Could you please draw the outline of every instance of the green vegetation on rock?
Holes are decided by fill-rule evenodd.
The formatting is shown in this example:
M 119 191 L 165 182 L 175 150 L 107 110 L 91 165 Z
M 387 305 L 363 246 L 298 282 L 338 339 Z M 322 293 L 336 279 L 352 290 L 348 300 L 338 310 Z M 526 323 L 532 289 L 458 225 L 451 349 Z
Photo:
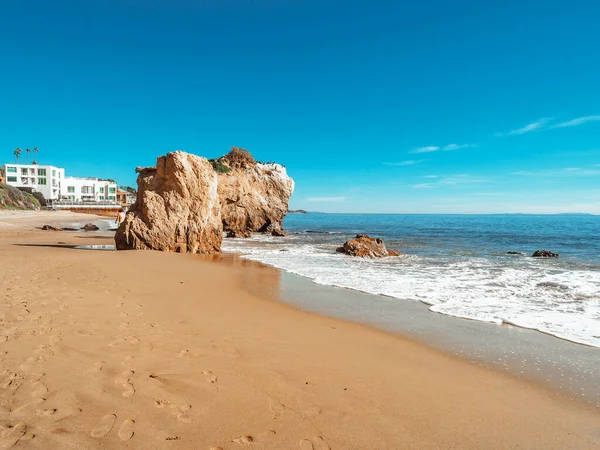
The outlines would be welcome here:
M 8 185 L 0 184 L 0 209 L 34 210 L 40 208 L 40 201 L 32 194 L 20 191 L 20 190 Z

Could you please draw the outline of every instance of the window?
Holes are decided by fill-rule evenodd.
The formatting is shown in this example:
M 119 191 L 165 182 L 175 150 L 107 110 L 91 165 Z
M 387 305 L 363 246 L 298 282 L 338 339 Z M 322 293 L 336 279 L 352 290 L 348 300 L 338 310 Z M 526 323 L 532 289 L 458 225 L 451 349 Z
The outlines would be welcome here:
M 74 193 L 75 191 L 75 187 L 73 186 L 69 186 L 67 187 L 68 193 Z M 74 200 L 74 197 L 73 198 Z
M 17 182 L 17 177 L 15 176 L 8 176 L 7 179 L 8 182 Z
M 100 187 L 99 190 L 100 193 L 104 193 L 104 187 Z
M 38 176 L 44 176 L 45 178 L 46 174 L 46 169 L 38 169 Z
M 109 187 L 109 193 L 111 193 L 111 194 L 116 192 L 116 188 L 114 187 Z
M 56 177 L 57 175 L 56 174 L 56 170 L 52 170 L 52 177 Z
M 38 184 L 41 185 L 46 185 L 47 183 L 47 179 L 45 178 L 38 178 Z
M 104 200 L 104 196 L 100 195 L 99 198 L 100 200 Z
M 27 168 L 22 168 L 21 171 L 21 175 L 25 176 L 29 173 L 28 172 Z
M 109 196 L 109 198 L 108 196 L 109 200 L 116 200 L 116 197 L 114 196 Z
M 93 193 L 93 187 L 89 186 L 82 186 L 81 191 L 82 194 L 89 194 Z
M 15 167 L 7 167 L 6 171 L 8 172 L 6 173 L 17 173 L 17 168 Z

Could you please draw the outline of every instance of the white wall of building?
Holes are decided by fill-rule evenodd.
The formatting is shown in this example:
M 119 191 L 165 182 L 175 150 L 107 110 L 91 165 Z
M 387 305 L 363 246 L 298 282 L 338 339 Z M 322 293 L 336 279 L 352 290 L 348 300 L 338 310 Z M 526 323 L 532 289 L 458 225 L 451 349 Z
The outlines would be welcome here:
M 62 198 L 78 201 L 116 201 L 117 189 L 117 183 L 93 178 L 66 177 L 61 185 L 61 194 Z
M 30 188 L 43 194 L 45 199 L 50 199 L 55 200 L 60 198 L 62 184 L 65 177 L 64 173 L 64 169 L 45 165 L 6 164 L 4 167 L 5 171 L 6 183 L 11 186 L 18 187 Z
M 65 177 L 65 169 L 52 166 L 39 165 L 7 164 L 4 167 L 7 184 L 16 187 L 30 188 L 34 191 L 41 192 L 46 200 L 55 200 L 66 199 L 74 201 L 117 201 L 117 183 L 93 178 Z

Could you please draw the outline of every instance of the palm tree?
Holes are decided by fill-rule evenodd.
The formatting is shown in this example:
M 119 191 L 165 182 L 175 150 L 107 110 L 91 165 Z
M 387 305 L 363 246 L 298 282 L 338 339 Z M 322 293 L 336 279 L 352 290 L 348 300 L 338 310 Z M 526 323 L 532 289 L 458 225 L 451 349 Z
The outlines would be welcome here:
M 31 149 L 29 148 L 27 148 L 26 151 L 26 165 L 28 165 L 28 160 L 30 152 L 31 154 Z
M 18 164 L 18 160 L 19 156 L 22 152 L 23 151 L 19 148 L 17 148 L 16 150 L 15 148 L 14 154 L 16 158 L 16 164 Z
M 33 164 L 38 164 L 36 160 L 36 156 L 39 151 L 39 150 L 37 147 L 33 149 L 34 157 Z

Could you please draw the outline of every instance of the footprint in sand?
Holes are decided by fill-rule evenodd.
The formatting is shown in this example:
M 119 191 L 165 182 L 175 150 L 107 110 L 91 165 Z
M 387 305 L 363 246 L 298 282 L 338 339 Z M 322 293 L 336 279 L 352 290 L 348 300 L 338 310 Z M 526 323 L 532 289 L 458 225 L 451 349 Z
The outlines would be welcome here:
M 3 430 L 0 436 L 0 449 L 7 449 L 12 447 L 16 445 L 19 441 L 24 439 L 27 431 L 27 424 L 23 423 L 19 423 L 14 426 L 9 426 L 7 429 Z
M 124 358 L 121 364 L 123 365 L 121 366 L 127 367 L 131 366 L 133 364 L 134 358 L 133 356 L 126 356 L 128 357 Z
M 135 389 L 132 383 L 124 383 L 123 386 L 125 390 L 122 392 L 122 396 L 127 398 L 133 396 L 135 393 Z
M 187 349 L 183 349 L 185 350 L 181 350 L 180 354 L 178 355 L 182 358 L 188 358 L 190 357 L 189 350 Z
M 39 409 L 35 411 L 37 415 L 45 416 L 49 416 L 55 414 L 57 410 L 58 409 L 52 408 L 48 408 L 50 409 Z
M 274 413 L 277 417 L 278 416 L 285 413 L 286 408 L 284 404 L 280 403 L 277 399 L 273 398 L 269 398 L 269 407 L 270 411 Z
M 180 408 L 177 417 L 178 420 L 185 423 L 189 423 L 191 422 L 191 418 L 188 412 L 192 409 L 192 405 L 187 404 Z
M 35 386 L 35 390 L 32 393 L 32 397 L 45 400 L 46 394 L 48 393 L 48 389 L 45 385 L 41 383 L 37 383 Z
M 300 450 L 331 450 L 331 447 L 325 443 L 324 439 L 320 436 L 316 436 L 310 440 L 308 439 L 304 439 L 300 441 L 299 446 Z
M 232 442 L 242 445 L 249 445 L 256 441 L 254 439 L 252 436 L 248 435 L 245 435 L 241 436 L 232 440 Z
M 123 441 L 127 441 L 131 439 L 132 438 L 134 434 L 135 422 L 134 420 L 129 419 L 124 421 L 118 432 L 118 434 L 119 438 Z
M 135 372 L 130 370 L 127 370 L 122 373 L 119 377 L 115 379 L 115 383 L 118 384 L 123 384 L 128 383 Z
M 117 416 L 114 414 L 110 414 L 103 417 L 96 428 L 91 431 L 91 436 L 95 438 L 100 438 L 105 436 L 111 431 L 114 426 Z
M 207 381 L 211 383 L 215 383 L 218 381 L 218 377 L 215 375 L 210 371 L 204 371 L 202 372 L 206 377 Z
M 51 335 L 49 339 L 49 344 L 53 346 L 61 342 L 62 340 L 59 336 L 55 335 Z

